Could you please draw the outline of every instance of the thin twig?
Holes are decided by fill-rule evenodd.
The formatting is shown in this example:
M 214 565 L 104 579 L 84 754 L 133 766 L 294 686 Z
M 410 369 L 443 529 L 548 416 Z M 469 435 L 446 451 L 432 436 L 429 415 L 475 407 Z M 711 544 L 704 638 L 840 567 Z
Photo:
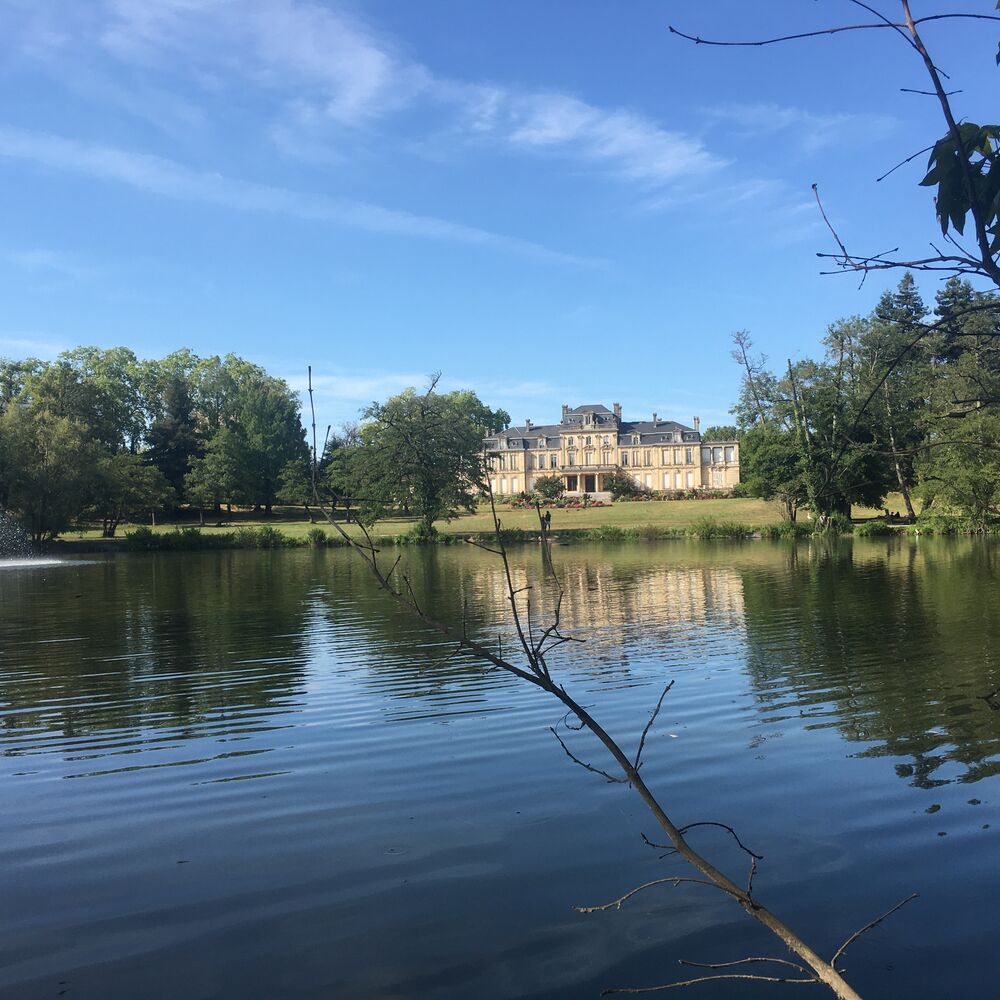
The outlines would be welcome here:
M 919 897 L 919 893 L 913 892 L 879 917 L 871 921 L 852 934 L 835 952 L 831 960 L 831 965 L 836 966 L 837 961 L 843 956 L 849 946 L 868 931 L 879 925 L 887 918 L 911 901 Z
M 666 695 L 670 691 L 675 681 L 671 680 L 664 688 L 652 713 L 642 732 L 635 757 L 634 764 L 637 771 L 640 767 L 642 754 L 647 736 L 659 713 Z

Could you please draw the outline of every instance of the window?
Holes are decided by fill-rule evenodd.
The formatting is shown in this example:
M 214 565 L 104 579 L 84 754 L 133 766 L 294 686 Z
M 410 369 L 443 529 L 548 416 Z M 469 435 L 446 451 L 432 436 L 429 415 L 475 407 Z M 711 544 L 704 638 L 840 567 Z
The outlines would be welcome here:
M 680 489 L 682 485 L 682 474 L 679 470 L 675 474 L 675 488 Z
M 652 489 L 653 482 L 653 478 L 651 474 L 645 474 L 645 485 L 647 489 Z
M 501 494 L 506 494 L 507 490 L 507 481 L 506 477 L 501 477 L 500 482 L 500 490 Z
M 498 468 L 502 471 L 506 469 L 506 456 L 501 453 L 498 457 Z
M 632 443 L 636 445 L 640 444 L 640 436 L 637 434 L 632 436 Z
M 714 463 L 722 463 L 723 459 L 723 447 L 716 447 L 712 449 L 712 459 Z
M 541 437 L 538 441 L 538 448 L 542 448 L 546 447 L 546 439 Z
M 513 477 L 511 481 L 511 492 L 515 494 L 519 492 L 519 477 Z
M 673 433 L 667 433 L 665 440 L 669 442 L 669 441 L 673 441 Z
M 661 456 L 661 464 L 668 464 L 670 460 L 670 454 L 669 449 L 662 449 Z
M 621 462 L 622 466 L 627 466 L 629 463 L 629 457 L 627 452 L 623 451 L 621 454 Z
M 689 447 L 685 449 L 685 464 L 693 464 L 693 449 Z
M 690 471 L 686 473 L 686 484 L 688 488 L 692 488 L 694 485 L 694 473 Z
M 568 451 L 567 456 L 567 463 L 570 467 L 575 465 L 575 451 Z
M 734 460 L 734 446 L 725 446 L 725 463 L 732 463 Z
M 594 452 L 591 450 L 585 452 L 585 456 L 584 460 L 585 464 L 589 466 L 594 464 Z M 589 437 L 587 440 L 590 441 Z
M 511 454 L 511 462 L 510 466 L 511 470 L 518 470 L 518 456 L 515 454 Z
M 663 489 L 670 489 L 670 475 L 668 472 L 664 472 L 662 477 L 663 485 Z
M 639 454 L 637 450 L 633 450 L 631 454 L 632 463 L 634 466 L 639 464 Z
M 701 464 L 705 465 L 710 463 L 712 458 L 711 449 L 706 447 L 702 447 L 701 452 Z
M 590 446 L 592 445 L 592 437 L 588 435 L 585 439 L 585 446 L 589 447 Z
M 603 443 L 606 447 L 610 444 L 610 440 L 608 435 L 604 435 L 603 439 Z
M 644 452 L 644 465 L 649 466 L 652 464 L 651 453 L 650 449 Z
M 673 450 L 673 464 L 678 465 L 682 462 L 680 456 L 681 450 L 675 447 Z
M 570 436 L 567 440 L 566 444 L 568 448 L 570 448 L 574 447 L 574 438 Z
M 553 453 L 550 456 L 550 468 L 555 469 L 558 467 L 557 462 L 557 454 Z
M 602 452 L 602 465 L 611 465 L 611 453 L 608 449 Z

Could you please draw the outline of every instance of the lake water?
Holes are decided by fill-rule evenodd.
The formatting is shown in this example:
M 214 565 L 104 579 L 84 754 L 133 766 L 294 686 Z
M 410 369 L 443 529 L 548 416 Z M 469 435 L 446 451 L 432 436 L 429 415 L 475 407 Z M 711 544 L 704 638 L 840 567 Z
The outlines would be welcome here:
M 296 550 L 126 556 L 0 570 L 0 998 L 95 1000 L 175 998 L 581 998 L 611 986 L 651 985 L 692 974 L 677 960 L 718 961 L 783 951 L 763 930 L 717 892 L 695 886 L 652 889 L 618 911 L 582 916 L 572 906 L 606 902 L 641 882 L 684 870 L 643 845 L 639 832 L 656 833 L 634 793 L 576 768 L 547 731 L 563 714 L 545 696 L 464 659 L 393 607 L 349 552 Z M 587 643 L 565 647 L 552 669 L 627 747 L 633 745 L 666 679 L 676 680 L 646 749 L 644 775 L 676 821 L 724 820 L 763 856 L 757 895 L 824 953 L 913 890 L 921 896 L 848 952 L 848 977 L 866 998 L 951 998 L 996 995 L 994 953 L 1000 927 L 1000 717 L 982 697 L 1000 685 L 1000 547 L 983 541 L 919 539 L 818 545 L 697 543 L 572 547 L 555 552 L 566 587 L 563 622 Z M 471 628 L 494 643 L 503 626 L 503 583 L 493 556 L 473 549 L 404 550 L 403 562 L 422 601 L 453 621 L 468 607 Z M 737 876 L 746 866 L 720 833 L 705 829 L 691 839 Z M 524 546 L 513 553 L 515 573 L 545 603 L 538 550 Z M 700 997 L 767 997 L 784 988 L 725 983 L 697 988 Z M 573 751 L 604 763 L 585 733 L 567 733 Z

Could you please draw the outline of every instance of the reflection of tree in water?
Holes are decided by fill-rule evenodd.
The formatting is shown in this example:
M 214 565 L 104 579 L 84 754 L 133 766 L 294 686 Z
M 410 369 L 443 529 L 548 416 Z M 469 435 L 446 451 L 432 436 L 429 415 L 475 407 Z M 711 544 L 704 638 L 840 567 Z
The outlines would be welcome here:
M 25 741 L 11 740 L 14 753 L 21 742 L 39 745 L 28 734 L 73 738 L 116 730 L 179 729 L 182 737 L 194 728 L 216 723 L 221 731 L 252 726 L 254 715 L 273 714 L 301 689 L 305 661 L 304 598 L 309 579 L 298 564 L 266 553 L 236 553 L 139 556 L 79 566 L 3 585 L 4 618 L 0 626 L 0 701 L 8 706 L 0 725 L 11 737 L 24 733 Z
M 995 586 L 997 547 L 985 541 L 894 541 L 881 544 L 848 543 L 802 546 L 788 550 L 784 566 L 744 572 L 748 669 L 758 697 L 768 712 L 800 714 L 817 719 L 816 726 L 835 726 L 850 740 L 873 744 L 859 755 L 905 758 L 895 771 L 922 788 L 956 781 L 971 782 L 1000 772 L 1000 720 L 980 698 L 998 685 L 998 664 L 993 642 L 1000 620 L 1000 603 Z

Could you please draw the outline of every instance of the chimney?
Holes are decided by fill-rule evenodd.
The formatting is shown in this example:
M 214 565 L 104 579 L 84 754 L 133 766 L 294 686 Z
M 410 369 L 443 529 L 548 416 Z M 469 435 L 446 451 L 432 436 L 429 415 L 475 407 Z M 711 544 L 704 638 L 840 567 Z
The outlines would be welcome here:
M 567 417 L 570 408 L 569 408 L 567 404 L 563 403 L 562 406 L 562 420 L 565 421 Z
M 530 432 L 531 430 L 532 425 L 531 420 L 526 418 L 525 421 L 525 428 L 527 432 Z
M 699 432 L 700 428 L 700 418 L 697 416 L 693 416 L 693 427 L 695 432 Z
M 658 416 L 656 412 L 653 412 L 652 417 L 652 422 L 654 426 L 658 426 Z
M 621 404 L 617 402 L 613 402 L 613 411 L 616 418 L 620 422 L 622 414 L 621 408 Z

